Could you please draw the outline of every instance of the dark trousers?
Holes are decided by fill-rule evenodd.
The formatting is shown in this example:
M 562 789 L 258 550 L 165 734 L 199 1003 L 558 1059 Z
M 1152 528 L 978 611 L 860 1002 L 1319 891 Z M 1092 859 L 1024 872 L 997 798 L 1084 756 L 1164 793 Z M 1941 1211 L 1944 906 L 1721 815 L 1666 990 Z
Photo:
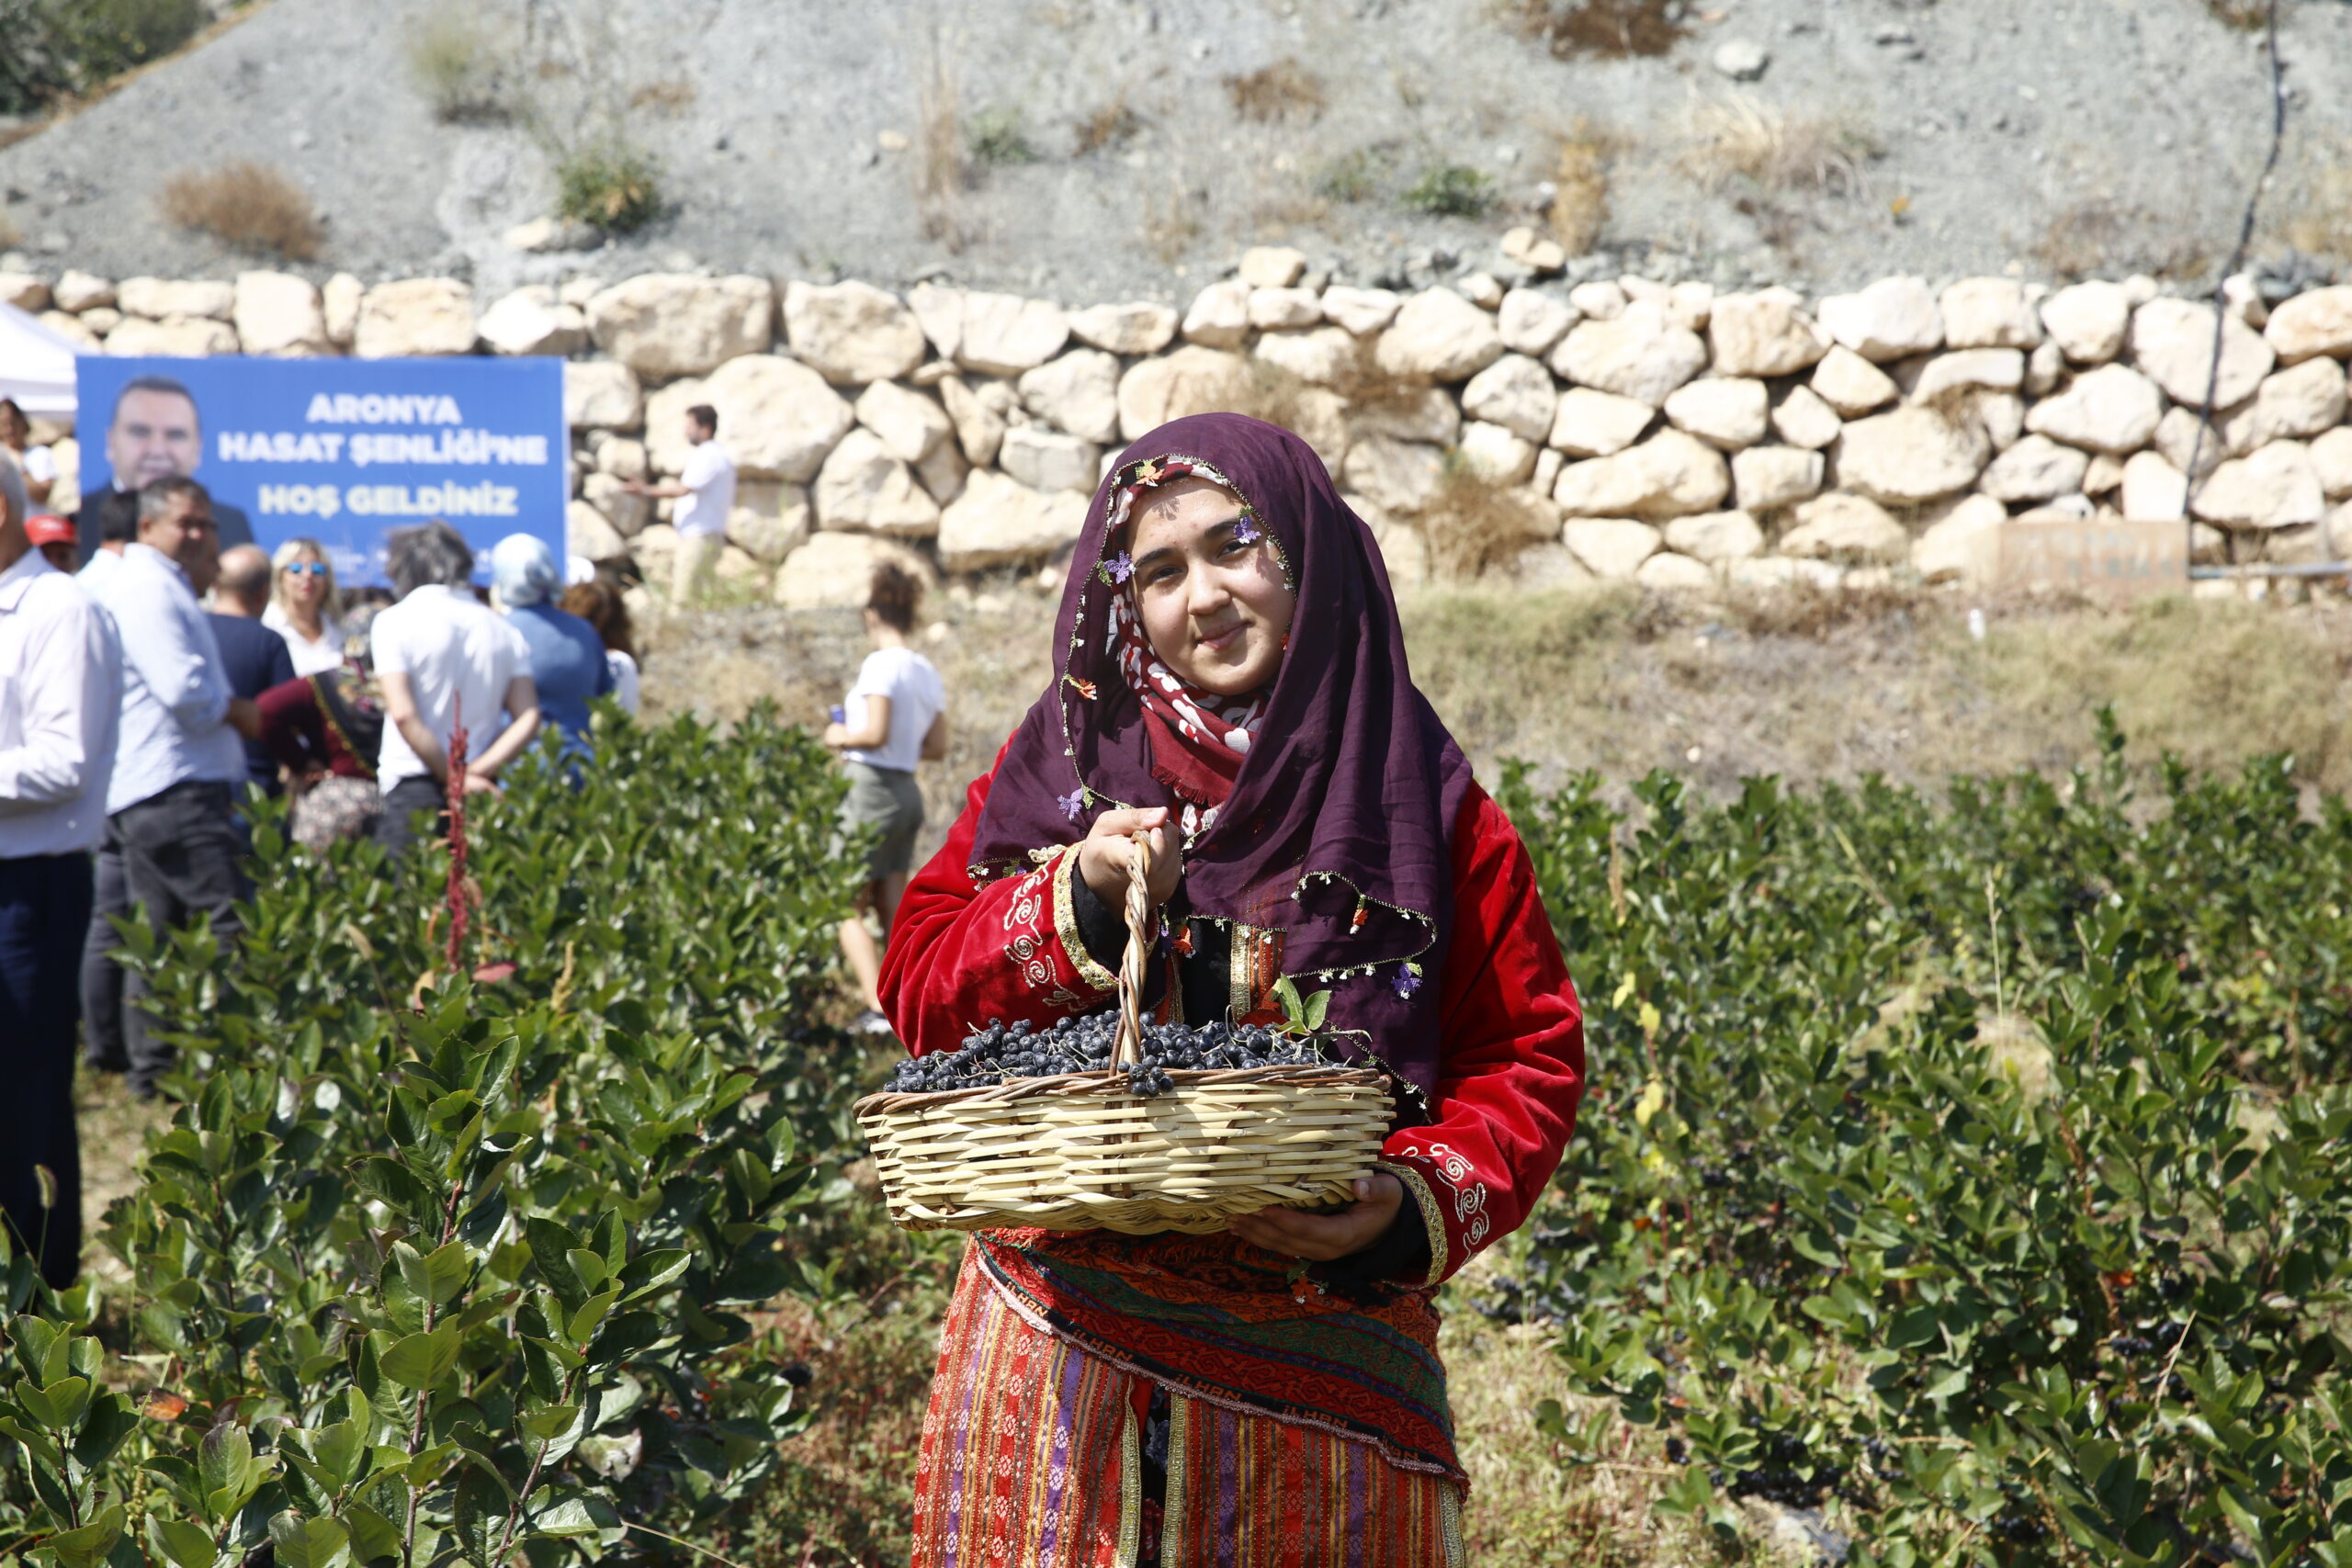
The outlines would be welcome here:
M 94 858 L 94 903 L 82 951 L 80 993 L 85 1058 L 94 1070 L 125 1072 L 130 1065 L 124 1032 L 124 971 L 111 955 L 121 942 L 112 917 L 130 918 L 131 907 L 120 848 L 110 835 Z
M 61 1289 L 78 1274 L 82 1242 L 80 1168 L 73 1095 L 75 1021 L 79 1007 L 74 953 L 90 918 L 92 877 L 89 856 L 75 853 L 0 860 L 0 1069 L 7 1075 L 6 1091 L 0 1093 L 0 1209 L 9 1228 L 12 1249 L 37 1254 L 44 1278 Z
M 146 924 L 159 935 L 200 918 L 208 921 L 226 958 L 242 927 L 234 902 L 246 894 L 229 784 L 187 780 L 112 815 L 109 820 L 109 840 L 119 849 L 130 902 L 143 908 Z M 148 991 L 145 979 L 134 972 L 125 976 L 123 1026 L 132 1093 L 146 1096 L 176 1058 L 174 1047 L 156 1037 L 154 1022 L 139 1004 Z
M 447 835 L 446 788 L 439 781 L 428 774 L 401 780 L 384 797 L 382 812 L 375 819 L 370 830 L 373 840 L 392 855 L 404 854 L 419 835 L 415 814 L 430 811 L 434 814 L 426 829 L 437 837 Z

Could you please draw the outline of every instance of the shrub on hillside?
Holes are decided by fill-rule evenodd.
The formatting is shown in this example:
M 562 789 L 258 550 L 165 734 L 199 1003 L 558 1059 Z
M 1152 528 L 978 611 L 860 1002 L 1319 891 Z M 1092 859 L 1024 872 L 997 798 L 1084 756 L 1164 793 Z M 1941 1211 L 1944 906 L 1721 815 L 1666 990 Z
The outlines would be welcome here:
M 505 119 L 513 110 L 507 100 L 506 73 L 502 51 L 482 13 L 457 4 L 441 4 L 411 23 L 405 42 L 409 66 L 439 120 L 456 123 Z
M 209 173 L 187 172 L 174 176 L 164 186 L 160 202 L 165 218 L 176 225 L 211 234 L 238 250 L 252 254 L 269 254 L 293 260 L 315 260 L 323 240 L 323 229 L 304 190 L 278 170 L 255 163 L 242 160 Z
M 1425 170 L 1401 197 L 1405 206 L 1430 215 L 1474 218 L 1483 215 L 1494 201 L 1493 183 L 1487 175 L 1464 165 L 1436 165 Z
M 66 1568 L 139 1561 L 200 1568 L 271 1551 L 280 1564 L 669 1559 L 672 1537 L 704 1530 L 775 1466 L 777 1440 L 798 1429 L 795 1370 L 728 1351 L 753 1337 L 742 1310 L 786 1291 L 822 1296 L 831 1276 L 805 1241 L 839 1194 L 860 1056 L 811 1018 L 855 868 L 834 842 L 835 769 L 806 737 L 757 714 L 724 739 L 685 720 L 656 732 L 599 720 L 597 764 L 572 788 L 548 752 L 469 827 L 470 870 L 449 902 L 447 853 L 429 847 L 395 864 L 364 843 L 313 861 L 266 818 L 255 829 L 258 887 L 234 966 L 223 969 L 200 930 L 160 942 L 134 926 L 126 942 L 186 1062 L 183 1105 L 149 1143 L 140 1190 L 110 1209 L 103 1238 L 132 1281 L 119 1317 L 89 1285 L 51 1296 L 20 1257 L 0 1266 L 9 1323 L 0 1374 L 0 1422 L 23 1461 L 0 1471 L 0 1532 Z M 452 943 L 459 907 L 472 936 Z
M 29 112 L 59 98 L 87 92 L 129 71 L 177 50 L 204 25 L 209 14 L 202 0 L 0 0 L 0 112 Z
M 657 172 L 650 157 L 619 142 L 600 141 L 565 152 L 557 163 L 558 210 L 562 217 L 591 224 L 615 233 L 630 233 L 650 222 L 662 210 Z

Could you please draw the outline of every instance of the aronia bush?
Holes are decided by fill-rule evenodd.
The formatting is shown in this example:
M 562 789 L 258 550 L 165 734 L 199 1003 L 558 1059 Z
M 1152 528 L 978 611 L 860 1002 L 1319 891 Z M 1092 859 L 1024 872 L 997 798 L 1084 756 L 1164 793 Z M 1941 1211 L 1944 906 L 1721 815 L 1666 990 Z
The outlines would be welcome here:
M 599 719 L 596 761 L 574 784 L 543 762 L 469 824 L 469 942 L 450 967 L 445 852 L 427 849 L 395 865 L 364 844 L 312 862 L 265 818 L 255 832 L 258 892 L 235 963 L 220 963 L 207 934 L 129 943 L 184 1055 L 183 1103 L 147 1146 L 140 1190 L 112 1207 L 101 1239 L 131 1277 L 128 1303 L 40 1287 L 26 1258 L 8 1259 L 0 1427 L 17 1451 L 0 1471 L 0 1553 L 63 1564 L 226 1568 L 266 1550 L 280 1567 L 670 1560 L 773 1469 L 803 1372 L 738 1353 L 753 1330 L 740 1310 L 791 1291 L 821 1297 L 831 1280 L 815 1247 L 837 1201 L 863 1055 L 811 1020 L 855 866 L 834 841 L 835 770 L 821 749 L 761 713 L 723 737 L 683 719 L 657 731 Z
M 1798 798 L 1759 780 L 1723 807 L 1693 801 L 1671 777 L 1643 781 L 1634 820 L 1604 807 L 1590 777 L 1540 799 L 1517 777 L 1507 791 L 1589 1003 L 1600 1085 L 1562 1176 L 1566 1202 L 1521 1247 L 1526 1272 L 1490 1310 L 1554 1320 L 1573 1385 L 1614 1402 L 1586 1420 L 1548 1404 L 1538 1418 L 1569 1451 L 1591 1461 L 1619 1419 L 1649 1429 L 1670 1474 L 1657 1506 L 1737 1533 L 1747 1500 L 1785 1506 L 1859 1563 L 2352 1563 L 2352 1404 L 2342 1304 L 2352 1276 L 2352 987 L 2346 987 L 2352 817 L 2338 801 L 2306 809 L 2278 759 L 2223 782 L 2166 770 L 2162 801 L 2133 799 L 2111 725 L 2103 766 L 2065 778 L 1960 783 L 1943 806 L 1876 783 Z

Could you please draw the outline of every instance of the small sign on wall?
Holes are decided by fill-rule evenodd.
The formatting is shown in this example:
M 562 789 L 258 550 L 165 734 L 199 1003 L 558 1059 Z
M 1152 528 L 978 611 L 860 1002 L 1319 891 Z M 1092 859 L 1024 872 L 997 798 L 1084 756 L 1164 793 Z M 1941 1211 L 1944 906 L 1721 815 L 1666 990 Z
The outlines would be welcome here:
M 2182 521 L 2133 521 L 2110 518 L 2010 520 L 1999 525 L 1995 542 L 1994 588 L 2000 592 L 2066 591 L 2108 600 L 2131 600 L 2188 592 L 2188 528 Z

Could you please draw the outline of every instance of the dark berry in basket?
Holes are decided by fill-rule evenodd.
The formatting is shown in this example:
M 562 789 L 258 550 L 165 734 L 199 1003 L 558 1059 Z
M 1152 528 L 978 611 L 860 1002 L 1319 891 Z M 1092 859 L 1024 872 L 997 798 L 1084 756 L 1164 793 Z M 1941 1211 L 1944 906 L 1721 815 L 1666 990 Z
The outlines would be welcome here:
M 888 1087 L 892 1092 L 925 1093 L 993 1085 L 1005 1080 L 1105 1070 L 1110 1067 L 1117 1032 L 1117 1011 L 1108 1009 L 1079 1018 L 1064 1017 L 1041 1029 L 1029 1021 L 994 1022 L 975 1029 L 956 1051 L 911 1058 L 898 1065 Z M 1144 1026 L 1140 1060 L 1125 1069 L 1130 1092 L 1141 1097 L 1172 1090 L 1171 1071 L 1241 1069 L 1337 1061 L 1322 1042 L 1256 1025 L 1148 1023 Z

